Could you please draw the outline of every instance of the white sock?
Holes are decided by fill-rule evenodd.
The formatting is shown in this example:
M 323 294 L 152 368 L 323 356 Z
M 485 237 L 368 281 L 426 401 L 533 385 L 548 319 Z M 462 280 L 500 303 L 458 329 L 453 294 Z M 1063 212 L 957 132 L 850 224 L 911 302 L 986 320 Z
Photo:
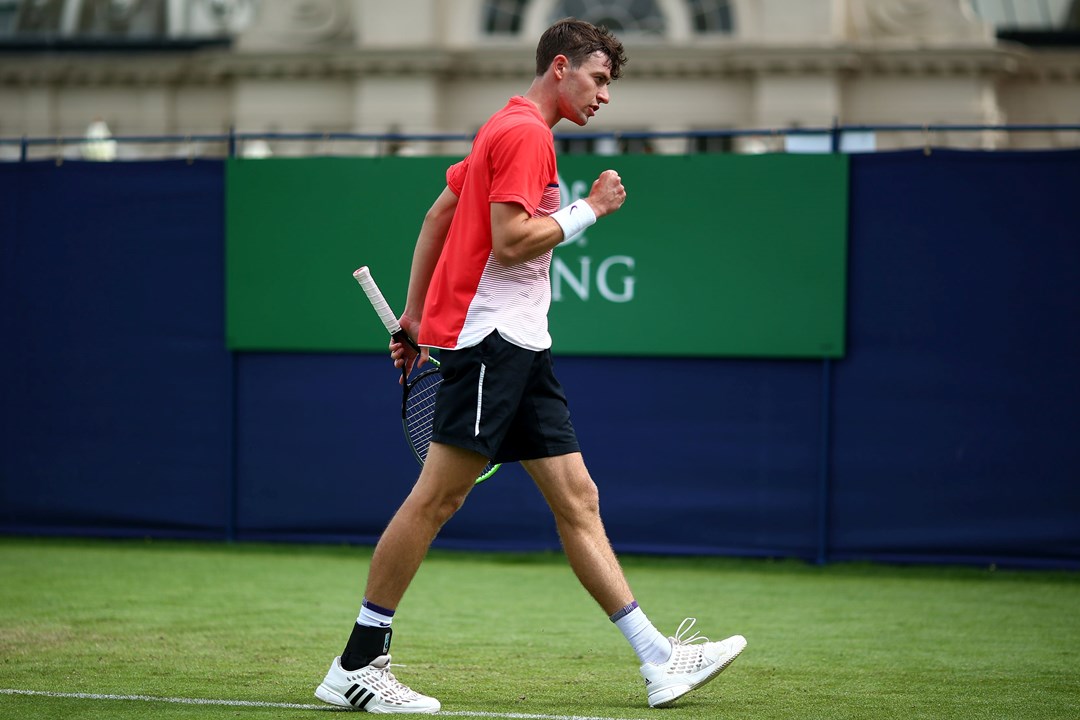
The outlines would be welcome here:
M 673 650 L 670 641 L 654 627 L 635 600 L 613 615 L 611 619 L 630 644 L 642 663 L 662 664 L 668 660 Z
M 378 606 L 364 598 L 356 621 L 360 626 L 375 627 L 390 627 L 392 623 L 395 611 Z

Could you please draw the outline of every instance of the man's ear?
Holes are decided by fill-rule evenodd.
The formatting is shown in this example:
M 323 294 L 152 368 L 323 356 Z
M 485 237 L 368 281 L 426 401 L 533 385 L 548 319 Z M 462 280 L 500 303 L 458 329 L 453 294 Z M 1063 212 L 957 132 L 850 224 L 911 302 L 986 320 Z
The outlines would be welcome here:
M 570 68 L 570 62 L 566 55 L 560 54 L 554 57 L 551 66 L 555 79 L 562 79 L 569 70 Z

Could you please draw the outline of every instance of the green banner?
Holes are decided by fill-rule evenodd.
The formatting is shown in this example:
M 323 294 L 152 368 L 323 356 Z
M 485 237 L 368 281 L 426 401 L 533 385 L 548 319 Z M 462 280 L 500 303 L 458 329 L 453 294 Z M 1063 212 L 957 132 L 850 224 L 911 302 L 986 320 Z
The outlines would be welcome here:
M 847 233 L 848 158 L 838 155 L 735 155 L 643 156 L 571 156 L 559 158 L 564 205 L 585 194 L 598 174 L 609 167 L 618 170 L 629 193 L 623 209 L 555 249 L 552 271 L 553 298 L 550 319 L 556 354 L 776 357 L 841 357 L 844 351 Z M 456 158 L 314 159 L 230 160 L 227 167 L 227 336 L 230 349 L 276 351 L 385 351 L 388 338 L 350 273 L 359 265 L 368 265 L 395 311 L 403 306 L 413 245 L 425 212 L 445 184 L 444 171 Z

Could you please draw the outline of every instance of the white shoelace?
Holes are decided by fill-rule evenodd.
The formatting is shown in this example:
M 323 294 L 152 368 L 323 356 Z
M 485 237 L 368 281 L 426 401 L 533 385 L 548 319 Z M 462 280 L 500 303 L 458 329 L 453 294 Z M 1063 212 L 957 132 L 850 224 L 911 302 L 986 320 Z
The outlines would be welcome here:
M 702 645 L 708 642 L 708 638 L 695 632 L 691 635 L 687 636 L 696 622 L 696 618 L 685 618 L 672 638 L 672 653 L 667 670 L 668 674 L 682 674 L 695 672 L 702 668 L 706 663 Z
M 677 630 L 673 640 L 676 645 L 687 645 L 695 643 L 705 643 L 709 642 L 708 638 L 696 632 L 691 636 L 684 638 L 683 636 L 690 631 L 696 623 L 696 618 L 692 618 L 688 617 L 683 620 Z
M 421 695 L 396 678 L 389 668 L 394 667 L 406 667 L 402 664 L 388 663 L 384 668 L 372 668 L 369 674 L 376 676 L 368 681 L 370 686 L 384 694 L 384 700 L 389 702 L 404 703 L 414 700 Z

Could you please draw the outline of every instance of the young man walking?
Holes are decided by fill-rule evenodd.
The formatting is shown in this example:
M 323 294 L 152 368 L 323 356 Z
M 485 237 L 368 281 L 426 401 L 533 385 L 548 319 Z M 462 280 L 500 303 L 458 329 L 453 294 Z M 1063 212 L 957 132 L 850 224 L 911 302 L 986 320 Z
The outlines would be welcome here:
M 335 659 L 315 695 L 336 706 L 382 713 L 436 713 L 441 703 L 404 686 L 391 674 L 389 652 L 394 612 L 441 527 L 461 506 L 486 462 L 521 462 L 552 510 L 567 559 L 580 582 L 624 635 L 640 659 L 649 706 L 665 706 L 719 674 L 743 651 L 747 641 L 738 635 L 717 643 L 688 633 L 694 621 L 687 619 L 673 637 L 666 637 L 653 626 L 635 600 L 608 539 L 599 512 L 598 491 L 583 462 L 562 387 L 552 372 L 547 316 L 550 300 L 549 270 L 554 246 L 623 206 L 627 194 L 616 171 L 606 169 L 593 184 L 588 196 L 561 210 L 552 128 L 563 118 L 583 127 L 609 99 L 609 84 L 619 76 L 626 59 L 621 43 L 605 29 L 568 17 L 545 31 L 537 47 L 537 74 L 525 95 L 512 98 L 479 130 L 469 155 L 446 172 L 447 184 L 425 216 L 415 248 L 402 326 L 424 349 L 419 357 L 407 346 L 393 342 L 390 348 L 396 367 L 424 363 L 431 347 L 440 349 L 444 381 L 437 397 L 433 439 L 420 478 L 381 536 L 373 555 L 360 612 L 344 651 Z

